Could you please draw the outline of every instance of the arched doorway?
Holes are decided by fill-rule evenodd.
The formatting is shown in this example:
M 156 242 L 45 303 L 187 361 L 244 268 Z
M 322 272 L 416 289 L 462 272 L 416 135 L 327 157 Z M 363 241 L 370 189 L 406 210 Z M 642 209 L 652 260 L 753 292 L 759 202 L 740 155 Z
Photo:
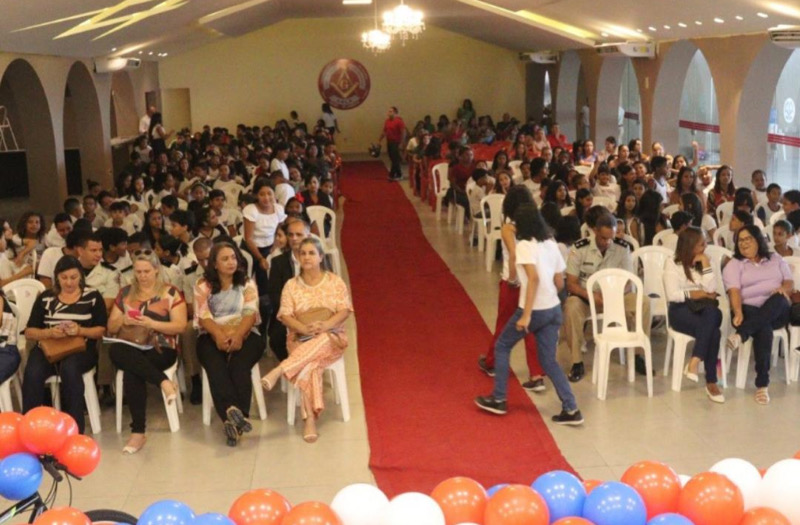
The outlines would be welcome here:
M 0 197 L 30 197 L 31 208 L 50 213 L 61 208 L 61 201 L 66 194 L 66 181 L 59 178 L 55 147 L 55 139 L 50 110 L 44 89 L 34 68 L 24 59 L 15 59 L 2 73 L 0 84 L 0 105 L 6 108 L 7 122 L 14 134 L 17 143 L 10 143 L 9 129 L 3 129 L 6 148 L 0 161 Z
M 112 134 L 111 138 L 126 138 L 138 135 L 138 118 L 135 105 L 135 100 L 133 84 L 127 72 L 123 71 L 118 71 L 113 73 L 112 78 L 111 91 L 111 108 L 112 122 L 111 126 Z
M 630 139 L 641 138 L 641 124 L 640 120 L 641 110 L 639 88 L 638 81 L 630 58 L 624 57 L 612 57 L 604 59 L 598 83 L 596 129 L 596 136 L 598 141 L 607 137 L 612 136 L 616 138 L 618 144 L 627 143 Z
M 719 118 L 716 93 L 713 78 L 707 62 L 702 52 L 698 50 L 694 54 L 689 64 L 683 84 L 679 114 L 678 149 L 673 151 L 673 154 L 683 154 L 688 160 L 693 158 L 693 144 L 697 143 L 699 160 L 707 164 L 718 164 L 720 160 L 720 135 Z
M 93 80 L 86 66 L 81 62 L 77 62 L 71 67 L 67 80 L 65 95 L 63 127 L 67 186 L 67 190 L 70 195 L 81 195 L 86 189 L 86 182 L 91 179 L 106 184 L 102 133 L 103 129 L 97 93 Z
M 582 74 L 580 58 L 575 51 L 569 51 L 561 54 L 556 92 L 556 119 L 559 124 L 561 132 L 567 136 L 569 140 L 574 140 L 578 135 L 578 112 L 579 106 L 578 101 L 579 89 Z M 582 106 L 583 98 L 580 99 Z

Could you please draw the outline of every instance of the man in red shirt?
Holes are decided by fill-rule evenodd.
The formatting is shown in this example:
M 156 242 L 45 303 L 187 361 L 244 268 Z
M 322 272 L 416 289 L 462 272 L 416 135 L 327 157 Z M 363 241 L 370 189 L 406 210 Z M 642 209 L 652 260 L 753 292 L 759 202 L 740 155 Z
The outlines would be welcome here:
M 569 148 L 569 144 L 566 136 L 560 133 L 560 129 L 558 123 L 553 123 L 551 129 L 551 133 L 546 137 L 549 143 L 551 148 L 554 149 L 557 147 L 561 147 L 567 149 Z
M 385 136 L 387 144 L 387 148 L 391 162 L 391 167 L 389 177 L 389 181 L 397 181 L 402 178 L 401 165 L 401 148 L 406 138 L 406 128 L 402 119 L 398 114 L 398 109 L 394 106 L 389 108 L 382 132 L 378 140 L 379 145 Z

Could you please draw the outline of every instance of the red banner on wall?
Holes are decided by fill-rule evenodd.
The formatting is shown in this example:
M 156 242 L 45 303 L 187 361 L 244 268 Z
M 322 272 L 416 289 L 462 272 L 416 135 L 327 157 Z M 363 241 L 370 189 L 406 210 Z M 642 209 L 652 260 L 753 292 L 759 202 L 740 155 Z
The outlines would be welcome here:
M 719 125 L 708 124 L 684 120 L 679 120 L 679 127 L 681 128 L 718 134 L 720 133 L 720 129 Z
M 800 148 L 800 138 L 770 133 L 768 136 L 768 143 L 776 144 L 785 145 L 793 147 Z

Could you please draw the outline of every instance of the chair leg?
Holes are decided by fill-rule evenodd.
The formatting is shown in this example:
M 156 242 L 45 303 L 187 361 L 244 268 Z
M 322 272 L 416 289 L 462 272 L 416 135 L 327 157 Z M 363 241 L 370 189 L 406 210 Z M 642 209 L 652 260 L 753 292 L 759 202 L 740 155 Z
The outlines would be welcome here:
M 13 411 L 13 406 L 11 398 L 11 380 L 9 379 L 0 385 L 0 411 L 5 412 Z
M 118 370 L 116 374 L 115 383 L 116 412 L 116 429 L 117 433 L 121 433 L 122 429 L 122 417 L 123 395 L 123 370 Z
M 164 403 L 171 432 L 177 432 L 180 428 L 179 412 L 180 400 L 180 394 L 178 394 L 176 401 L 168 404 L 166 396 L 162 390 L 161 392 Z M 165 371 L 165 373 L 170 380 L 174 382 L 177 369 L 177 363 Z
M 684 344 L 677 344 L 673 339 L 673 348 L 672 383 L 671 387 L 673 391 L 680 392 L 682 384 L 683 370 L 685 361 L 686 345 Z
M 672 352 L 678 350 L 674 348 L 676 345 L 674 339 L 670 336 L 668 331 L 667 340 L 665 350 L 665 354 L 663 372 L 663 376 L 666 377 L 669 375 L 670 364 L 670 360 Z
M 635 367 L 634 348 L 630 347 L 632 348 L 620 349 L 620 353 L 626 355 L 627 363 L 627 368 L 628 382 L 635 382 Z
M 22 411 L 23 401 L 22 391 L 21 386 L 21 380 L 19 376 L 15 374 L 12 378 L 13 380 L 12 385 L 14 389 L 18 402 L 20 408 L 20 412 Z M 13 407 L 9 409 L 13 411 Z
M 332 365 L 330 369 L 332 372 L 334 379 L 334 384 L 333 386 L 336 398 L 341 407 L 342 418 L 344 422 L 348 422 L 350 418 L 349 400 L 345 368 L 343 358 L 340 358 L 337 362 Z
M 740 345 L 738 351 L 736 382 L 736 388 L 741 389 L 745 388 L 750 357 L 752 349 L 752 338 L 745 343 Z
M 211 413 L 213 406 L 213 402 L 210 391 L 208 379 L 205 369 L 202 369 L 202 420 L 204 425 L 209 426 L 211 422 Z
M 53 406 L 56 410 L 61 411 L 60 392 L 60 383 L 57 378 L 56 380 L 51 382 L 50 385 L 51 395 Z
M 268 416 L 264 395 L 264 392 L 260 382 L 261 376 L 260 369 L 258 363 L 256 363 L 251 370 L 251 377 L 253 392 L 255 397 L 260 419 L 262 420 L 266 420 Z
M 293 385 L 289 384 L 287 387 L 287 422 L 289 426 L 294 426 L 296 417 L 297 403 L 297 399 L 299 396 L 299 391 Z
M 102 430 L 100 415 L 100 407 L 95 383 L 94 379 L 95 369 L 93 369 L 83 375 L 84 387 L 84 396 L 87 409 L 93 434 L 99 434 Z
M 646 370 L 646 379 L 647 383 L 648 397 L 653 397 L 653 373 L 652 352 L 651 345 L 649 340 L 645 339 L 643 348 Z

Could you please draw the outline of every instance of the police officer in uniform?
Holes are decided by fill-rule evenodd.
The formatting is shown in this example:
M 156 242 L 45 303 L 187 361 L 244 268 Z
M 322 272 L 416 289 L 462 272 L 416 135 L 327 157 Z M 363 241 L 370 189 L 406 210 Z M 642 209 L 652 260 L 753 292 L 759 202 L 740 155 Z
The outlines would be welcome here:
M 567 344 L 573 364 L 568 377 L 571 382 L 579 381 L 586 375 L 582 354 L 582 347 L 585 338 L 584 327 L 590 311 L 586 282 L 591 275 L 600 270 L 615 268 L 633 272 L 631 253 L 632 246 L 626 241 L 615 237 L 616 229 L 616 218 L 610 213 L 600 215 L 597 219 L 593 237 L 581 239 L 574 244 L 570 251 L 567 263 L 567 281 L 566 288 L 569 295 L 564 304 L 564 316 L 560 344 Z M 632 293 L 625 293 L 625 307 L 630 323 L 635 317 L 636 295 Z M 643 301 L 643 322 L 646 335 L 650 336 L 650 308 L 649 301 Z M 602 299 L 599 290 L 595 292 L 595 304 L 602 310 Z M 640 356 L 637 356 L 637 370 L 641 371 L 644 363 L 639 364 Z

